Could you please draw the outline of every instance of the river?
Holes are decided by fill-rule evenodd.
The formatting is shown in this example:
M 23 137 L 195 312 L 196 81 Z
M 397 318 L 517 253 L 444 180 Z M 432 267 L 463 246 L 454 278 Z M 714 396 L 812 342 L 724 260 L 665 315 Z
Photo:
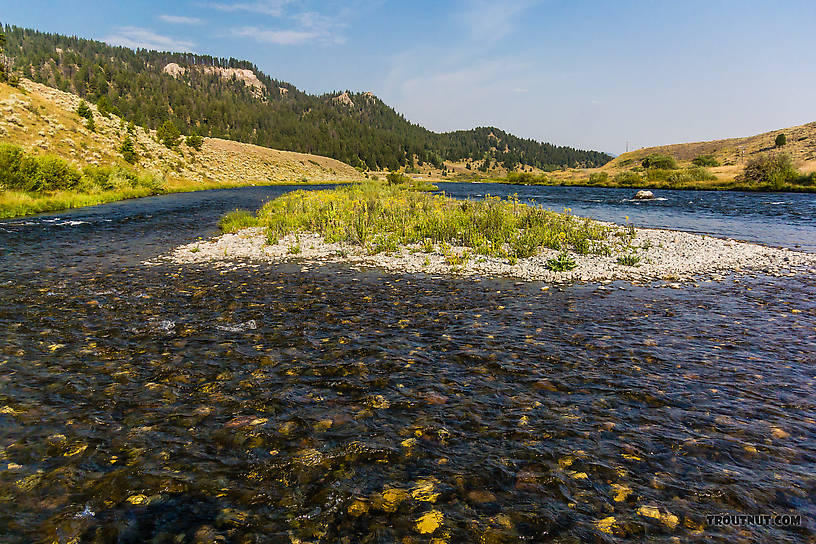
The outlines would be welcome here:
M 251 187 L 147 198 L 0 223 L 0 534 L 3 542 L 430 542 L 602 542 L 606 541 L 695 542 L 812 542 L 816 534 L 816 284 L 813 277 L 779 278 L 756 275 L 676 289 L 655 289 L 623 283 L 553 287 L 501 279 L 468 280 L 422 275 L 405 276 L 336 266 L 303 270 L 298 264 L 262 265 L 232 270 L 140 264 L 178 245 L 215 234 L 218 216 L 234 208 L 255 208 L 291 187 Z M 816 195 L 655 191 L 660 200 L 634 203 L 628 190 L 443 183 L 442 189 L 456 197 L 517 194 L 547 207 L 635 225 L 682 229 L 816 251 Z M 705 516 L 725 513 L 801 515 L 801 526 L 712 526 Z

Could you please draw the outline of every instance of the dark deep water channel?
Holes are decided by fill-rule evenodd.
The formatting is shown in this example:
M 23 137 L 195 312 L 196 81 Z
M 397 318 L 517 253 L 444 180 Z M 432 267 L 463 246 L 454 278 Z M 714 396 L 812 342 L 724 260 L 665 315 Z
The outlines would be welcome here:
M 814 542 L 816 529 L 816 284 L 813 278 L 745 277 L 676 290 L 615 284 L 604 290 L 593 284 L 542 290 L 542 284 L 399 275 L 334 267 L 301 270 L 300 264 L 262 265 L 225 271 L 167 265 L 144 267 L 140 262 L 198 237 L 214 234 L 217 217 L 235 207 L 254 208 L 288 188 L 259 187 L 164 196 L 0 223 L 0 542 L 347 542 L 484 542 Z M 625 202 L 628 191 L 444 184 L 456 196 L 507 192 L 598 218 L 701 231 L 816 251 L 816 195 L 673 194 L 649 205 Z M 800 527 L 708 526 L 707 513 L 801 515 Z

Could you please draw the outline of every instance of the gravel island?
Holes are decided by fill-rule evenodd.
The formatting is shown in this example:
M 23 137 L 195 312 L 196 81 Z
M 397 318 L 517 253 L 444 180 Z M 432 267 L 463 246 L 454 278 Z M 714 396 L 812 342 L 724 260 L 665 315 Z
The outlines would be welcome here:
M 447 246 L 444 252 L 437 246 L 429 253 L 419 244 L 406 245 L 395 251 L 372 254 L 361 246 L 347 243 L 327 243 L 322 236 L 312 233 L 289 234 L 269 245 L 261 227 L 251 227 L 236 232 L 181 246 L 165 257 L 174 263 L 183 264 L 211 263 L 217 266 L 225 267 L 248 261 L 297 261 L 310 266 L 332 263 L 346 263 L 357 266 L 376 267 L 399 273 L 417 273 L 446 274 L 474 277 L 500 276 L 553 283 L 598 282 L 621 280 L 644 282 L 665 281 L 670 287 L 685 281 L 704 279 L 721 279 L 729 273 L 763 273 L 780 276 L 803 274 L 816 274 L 816 255 L 780 248 L 677 231 L 654 229 L 635 229 L 631 244 L 638 247 L 639 262 L 634 265 L 619 264 L 616 255 L 572 254 L 576 267 L 567 271 L 555 271 L 547 269 L 547 262 L 559 255 L 558 251 L 542 248 L 538 254 L 515 262 L 510 259 L 468 254 L 468 247 Z

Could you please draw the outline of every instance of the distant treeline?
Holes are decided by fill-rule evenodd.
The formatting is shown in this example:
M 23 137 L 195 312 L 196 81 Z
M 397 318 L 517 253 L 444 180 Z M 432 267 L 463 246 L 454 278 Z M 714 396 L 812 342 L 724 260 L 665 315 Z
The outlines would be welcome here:
M 334 100 L 338 93 L 317 96 L 304 93 L 291 84 L 273 79 L 246 61 L 183 53 L 165 53 L 111 46 L 101 42 L 40 32 L 6 25 L 6 54 L 14 59 L 14 68 L 25 77 L 79 95 L 136 124 L 154 129 L 171 120 L 184 134 L 196 132 L 205 136 L 220 137 L 274 148 L 330 156 L 360 168 L 379 169 L 416 168 L 429 163 L 440 169 L 445 161 L 473 160 L 474 167 L 484 170 L 497 164 L 512 170 L 520 165 L 548 170 L 559 167 L 600 166 L 612 159 L 608 154 L 592 151 L 586 151 L 519 138 L 493 127 L 438 134 L 412 123 L 370 93 L 348 93 L 353 106 Z M 266 87 L 260 94 L 236 79 L 224 79 L 217 74 L 193 69 L 176 78 L 163 73 L 163 67 L 172 62 L 186 68 L 193 66 L 251 69 Z

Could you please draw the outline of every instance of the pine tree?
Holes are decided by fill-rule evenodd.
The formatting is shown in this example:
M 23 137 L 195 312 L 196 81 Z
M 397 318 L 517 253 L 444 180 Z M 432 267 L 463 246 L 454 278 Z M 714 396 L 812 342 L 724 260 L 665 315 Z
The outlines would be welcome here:
M 135 164 L 138 160 L 138 156 L 133 142 L 129 135 L 126 136 L 119 149 L 125 161 L 131 164 Z
M 168 120 L 157 129 L 156 135 L 160 142 L 169 148 L 174 148 L 178 146 L 181 134 L 179 130 L 172 121 Z
M 76 113 L 82 118 L 90 120 L 92 119 L 92 111 L 88 105 L 85 100 L 81 100 L 77 108 Z
M 202 147 L 204 140 L 200 135 L 193 131 L 186 139 L 186 144 L 193 149 L 200 151 Z

